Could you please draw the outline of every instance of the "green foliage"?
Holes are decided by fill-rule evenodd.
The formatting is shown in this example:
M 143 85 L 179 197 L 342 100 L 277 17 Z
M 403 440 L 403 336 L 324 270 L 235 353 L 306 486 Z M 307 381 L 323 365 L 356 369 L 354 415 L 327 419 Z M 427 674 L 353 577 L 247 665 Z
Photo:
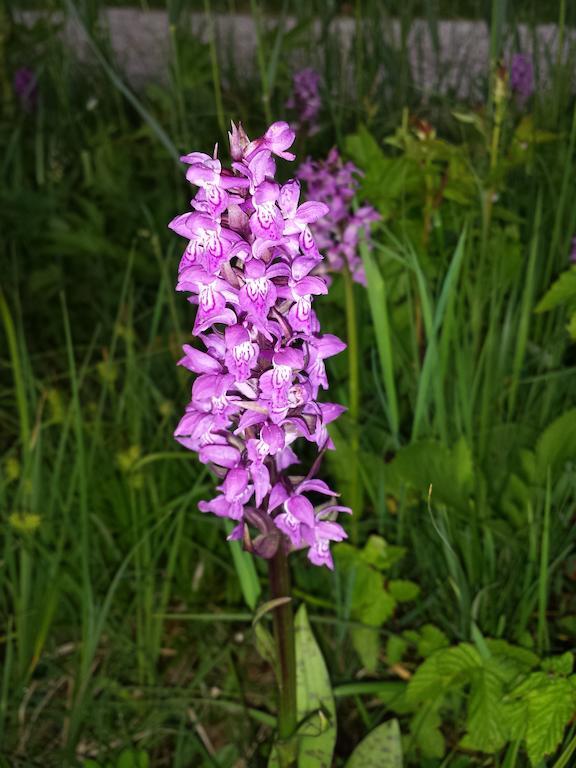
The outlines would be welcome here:
M 483 655 L 472 645 L 464 643 L 457 646 L 436 651 L 420 665 L 408 685 L 407 702 L 422 713 L 456 707 L 454 715 L 462 709 L 465 716 L 465 732 L 460 742 L 462 748 L 492 754 L 499 753 L 508 742 L 523 741 L 532 766 L 537 766 L 543 758 L 556 750 L 576 708 L 576 676 L 572 676 L 573 656 L 569 653 L 540 662 L 534 654 L 500 641 L 486 641 L 487 655 Z M 428 754 L 420 745 L 423 755 Z M 542 670 L 533 671 L 538 665 Z
M 341 544 L 335 550 L 335 558 L 338 568 L 345 580 L 345 585 L 351 618 L 365 626 L 352 628 L 352 637 L 354 646 L 365 668 L 370 672 L 376 671 L 380 650 L 380 640 L 378 629 L 392 617 L 398 603 L 414 600 L 419 595 L 419 588 L 414 582 L 403 580 L 386 580 L 385 573 L 404 556 L 403 548 L 391 546 L 381 537 L 373 535 L 369 537 L 363 549 L 359 550 L 347 544 Z
M 547 292 L 542 298 L 536 307 L 535 311 L 540 313 L 547 312 L 558 307 L 563 307 L 568 313 L 569 318 L 567 327 L 572 340 L 576 340 L 576 266 L 572 268 L 562 273 L 554 283 L 550 287 Z
M 380 725 L 370 732 L 356 748 L 346 764 L 346 768 L 402 768 L 403 764 L 399 724 L 397 720 L 391 720 Z
M 472 456 L 465 438 L 461 438 L 451 450 L 439 442 L 431 441 L 415 442 L 399 450 L 389 468 L 390 476 L 389 480 L 391 489 L 397 490 L 401 482 L 408 484 L 422 496 L 427 496 L 429 492 L 433 501 L 464 511 L 468 509 L 474 485 L 474 470 Z

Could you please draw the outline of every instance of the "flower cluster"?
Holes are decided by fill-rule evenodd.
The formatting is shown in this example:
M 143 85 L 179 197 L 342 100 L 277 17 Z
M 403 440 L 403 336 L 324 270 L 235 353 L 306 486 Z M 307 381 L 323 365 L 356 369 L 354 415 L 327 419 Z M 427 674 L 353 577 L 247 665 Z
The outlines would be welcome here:
M 296 179 L 281 185 L 275 181 L 275 156 L 292 161 L 295 156 L 288 151 L 296 136 L 286 122 L 275 122 L 260 139 L 250 141 L 241 127 L 232 126 L 231 138 L 232 170 L 224 169 L 217 157 L 197 152 L 184 156 L 188 181 L 199 188 L 191 204 L 193 210 L 176 217 L 168 226 L 188 240 L 180 265 L 177 289 L 191 294 L 188 300 L 197 306 L 193 334 L 201 340 L 204 350 L 186 344 L 180 364 L 198 375 L 192 386 L 192 399 L 174 434 L 180 443 L 199 454 L 200 461 L 210 465 L 221 481 L 216 498 L 200 502 L 199 509 L 237 522 L 230 538 L 242 540 L 248 550 L 267 558 L 274 556 L 279 545 L 307 549 L 311 563 L 333 567 L 329 543 L 347 538 L 344 529 L 334 520 L 339 511 L 351 512 L 336 503 L 337 494 L 314 475 L 324 451 L 333 447 L 326 426 L 345 410 L 338 404 L 318 402 L 318 389 L 328 387 L 324 360 L 346 348 L 336 336 L 320 333 L 319 322 L 312 306 L 314 296 L 327 293 L 326 279 L 314 273 L 322 260 L 310 226 L 329 211 L 320 201 L 299 204 L 300 184 Z M 299 437 L 316 446 L 317 457 L 308 473 L 299 475 L 290 469 L 299 462 L 292 446 Z M 325 500 L 315 507 L 308 495 Z M 252 539 L 249 526 L 259 533 Z
M 512 58 L 510 69 L 510 86 L 512 91 L 518 98 L 521 103 L 525 102 L 534 92 L 534 75 L 532 62 L 529 56 L 525 54 L 515 54 Z
M 26 111 L 31 111 L 36 107 L 38 96 L 38 85 L 36 75 L 29 67 L 24 66 L 19 68 L 14 72 L 13 81 L 13 87 L 22 107 Z
M 295 73 L 293 77 L 293 88 L 291 96 L 286 103 L 286 107 L 296 113 L 297 117 L 293 124 L 293 129 L 304 131 L 309 137 L 319 131 L 318 119 L 321 108 L 321 99 L 319 91 L 320 74 L 311 68 L 305 68 Z
M 327 257 L 326 268 L 332 271 L 341 271 L 346 265 L 355 281 L 365 285 L 366 281 L 362 262 L 359 253 L 359 243 L 362 238 L 369 244 L 370 224 L 380 220 L 380 216 L 372 206 L 365 205 L 353 210 L 352 201 L 356 193 L 360 171 L 353 163 L 342 161 L 336 148 L 332 148 L 325 161 L 306 160 L 298 170 L 297 177 L 306 183 L 308 197 L 323 199 L 329 206 L 329 213 L 317 226 L 315 230 L 319 249 L 324 251 Z

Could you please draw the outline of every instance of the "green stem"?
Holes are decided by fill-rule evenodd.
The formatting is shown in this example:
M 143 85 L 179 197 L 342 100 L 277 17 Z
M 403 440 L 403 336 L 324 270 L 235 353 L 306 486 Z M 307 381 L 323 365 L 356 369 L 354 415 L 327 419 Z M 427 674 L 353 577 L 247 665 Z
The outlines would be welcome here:
M 287 602 L 275 608 L 273 612 L 274 630 L 277 651 L 279 672 L 278 731 L 278 737 L 280 741 L 286 741 L 295 733 L 297 723 L 295 638 L 292 602 Z M 281 545 L 275 556 L 269 562 L 269 574 L 271 598 L 290 597 L 290 574 L 287 556 Z M 282 768 L 290 768 L 290 762 Z
M 12 368 L 19 420 L 20 436 L 23 451 L 25 452 L 29 449 L 30 427 L 30 423 L 28 409 L 27 396 L 16 330 L 8 305 L 1 287 L 0 288 L 0 316 L 2 319 L 7 339 Z
M 344 279 L 346 310 L 349 380 L 349 414 L 352 428 L 351 441 L 351 448 L 353 456 L 353 463 L 351 469 L 351 484 L 350 503 L 354 513 L 352 520 L 352 539 L 355 544 L 358 538 L 358 524 L 362 506 L 362 491 L 359 474 L 359 424 L 360 396 L 359 359 L 358 326 L 353 278 L 346 264 L 344 271 Z

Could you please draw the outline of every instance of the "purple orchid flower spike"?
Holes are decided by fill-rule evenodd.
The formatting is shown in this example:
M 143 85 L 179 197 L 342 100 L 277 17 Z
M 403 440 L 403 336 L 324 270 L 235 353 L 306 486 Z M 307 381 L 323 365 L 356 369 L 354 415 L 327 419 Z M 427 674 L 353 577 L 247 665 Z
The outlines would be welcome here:
M 315 227 L 315 244 L 310 239 L 310 230 L 308 226 L 302 229 L 301 237 L 304 252 L 313 255 L 317 248 L 325 252 L 326 262 L 323 266 L 322 271 L 340 272 L 346 267 L 355 281 L 363 285 L 367 284 L 359 251 L 359 243 L 363 240 L 370 249 L 370 224 L 380 221 L 381 217 L 373 207 L 365 205 L 354 211 L 352 207 L 352 201 L 358 189 L 358 178 L 362 173 L 351 163 L 342 161 L 337 150 L 333 147 L 325 161 L 316 162 L 309 159 L 300 166 L 297 174 L 299 179 L 306 183 L 308 195 L 313 198 L 320 198 L 328 203 L 328 211 Z M 307 218 L 316 213 L 316 209 L 304 207 L 311 205 L 317 207 L 318 203 L 305 203 L 298 208 L 298 225 Z M 291 210 L 295 204 L 290 200 Z
M 23 109 L 27 112 L 33 111 L 37 104 L 38 100 L 38 83 L 36 75 L 33 70 L 28 67 L 24 66 L 15 70 L 13 77 L 13 87 Z
M 318 132 L 319 128 L 318 120 L 322 105 L 319 89 L 321 79 L 319 73 L 311 68 L 305 68 L 295 73 L 293 77 L 293 90 L 286 104 L 286 108 L 294 112 L 297 116 L 292 126 L 295 130 L 311 136 Z
M 242 541 L 249 552 L 272 559 L 281 545 L 285 551 L 307 549 L 310 563 L 333 567 L 329 543 L 343 540 L 347 534 L 334 518 L 348 509 L 337 504 L 337 494 L 318 478 L 292 474 L 299 460 L 296 448 L 301 437 L 322 452 L 333 447 L 326 427 L 345 410 L 339 405 L 317 402 L 319 388 L 329 388 L 324 360 L 346 348 L 333 334 L 322 335 L 312 302 L 328 290 L 320 250 L 322 231 L 319 221 L 330 212 L 325 202 L 300 202 L 300 183 L 294 179 L 280 186 L 275 180 L 276 158 L 291 160 L 295 133 L 286 122 L 276 122 L 259 138 L 251 142 L 241 126 L 231 125 L 230 142 L 233 169 L 225 169 L 217 157 L 195 151 L 183 157 L 189 182 L 198 188 L 189 212 L 176 217 L 169 226 L 188 241 L 180 264 L 177 290 L 190 294 L 189 301 L 197 307 L 193 333 L 203 347 L 185 344 L 179 364 L 196 374 L 190 402 L 174 433 L 181 445 L 197 453 L 201 462 L 209 465 L 221 482 L 215 498 L 200 502 L 198 509 L 236 522 L 229 539 Z M 309 495 L 326 499 L 316 507 Z
M 535 89 L 534 80 L 534 71 L 531 58 L 527 54 L 517 53 L 512 58 L 510 66 L 510 87 L 512 91 L 516 96 L 520 104 L 524 104 L 532 95 Z

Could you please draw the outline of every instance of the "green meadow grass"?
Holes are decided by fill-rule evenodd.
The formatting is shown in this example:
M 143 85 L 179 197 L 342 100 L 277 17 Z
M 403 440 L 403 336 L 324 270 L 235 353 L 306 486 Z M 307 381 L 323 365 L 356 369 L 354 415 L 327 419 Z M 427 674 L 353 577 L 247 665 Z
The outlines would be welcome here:
M 336 4 L 283 3 L 279 13 L 297 13 L 297 28 L 266 27 L 264 3 L 249 4 L 259 28 L 255 73 L 240 80 L 214 30 L 205 45 L 184 33 L 185 4 L 166 3 L 172 23 L 170 83 L 135 92 L 117 68 L 106 33 L 95 22 L 100 3 L 67 1 L 58 7 L 84 25 L 95 59 L 93 65 L 79 66 L 43 22 L 27 31 L 11 21 L 14 3 L 4 3 L 1 49 L 0 327 L 0 617 L 0 766 L 264 766 L 274 724 L 274 679 L 252 613 L 267 591 L 266 568 L 227 543 L 220 521 L 198 513 L 196 502 L 211 495 L 214 482 L 205 468 L 173 441 L 172 432 L 189 395 L 190 378 L 174 366 L 192 326 L 192 310 L 173 289 L 180 246 L 165 227 L 190 196 L 176 159 L 183 151 L 209 151 L 235 117 L 255 136 L 268 120 L 284 117 L 293 54 L 301 53 L 323 72 L 325 105 L 321 133 L 298 146 L 299 157 L 323 155 L 335 141 L 365 172 L 360 193 L 383 213 L 371 249 L 361 249 L 369 282 L 366 290 L 337 278 L 319 310 L 324 328 L 353 342 L 331 369 L 331 399 L 351 406 L 323 470 L 357 508 L 350 530 L 356 553 L 370 541 L 387 553 L 381 574 L 367 580 L 374 602 L 394 601 L 386 620 L 370 617 L 357 597 L 363 567 L 347 549 L 335 574 L 320 572 L 294 556 L 295 598 L 305 602 L 333 679 L 340 723 L 335 765 L 340 767 L 364 733 L 395 714 L 401 718 L 407 766 L 529 766 L 521 741 L 484 753 L 459 745 L 468 692 L 454 694 L 442 710 L 443 755 L 424 754 L 419 732 L 438 732 L 398 703 L 404 681 L 412 677 L 434 642 L 471 643 L 483 654 L 488 637 L 546 656 L 574 650 L 576 359 L 562 307 L 535 314 L 537 304 L 567 264 L 574 231 L 576 111 L 568 85 L 573 52 L 532 106 L 538 137 L 519 161 L 515 132 L 522 117 L 511 105 L 495 150 L 489 76 L 484 84 L 485 104 L 476 111 L 438 94 L 423 105 L 410 80 L 406 48 L 382 43 L 392 7 L 367 0 L 355 3 L 356 35 L 344 77 L 337 36 L 326 35 L 323 47 L 312 46 L 311 8 L 329 31 Z M 10 93 L 13 68 L 32 62 L 40 74 L 38 108 L 27 114 Z M 493 59 L 514 32 L 514 8 L 495 2 L 490 16 Z M 570 767 L 576 747 L 574 724 L 564 731 L 563 745 L 537 766 Z M 407 110 L 433 122 L 440 138 L 422 150 L 407 120 Z M 407 2 L 401 15 L 404 31 L 420 7 Z M 436 203 L 446 167 L 455 183 Z M 428 22 L 436 33 L 441 9 L 430 3 Z M 561 30 L 573 9 L 558 3 Z M 207 23 L 220 4 L 204 1 Z

